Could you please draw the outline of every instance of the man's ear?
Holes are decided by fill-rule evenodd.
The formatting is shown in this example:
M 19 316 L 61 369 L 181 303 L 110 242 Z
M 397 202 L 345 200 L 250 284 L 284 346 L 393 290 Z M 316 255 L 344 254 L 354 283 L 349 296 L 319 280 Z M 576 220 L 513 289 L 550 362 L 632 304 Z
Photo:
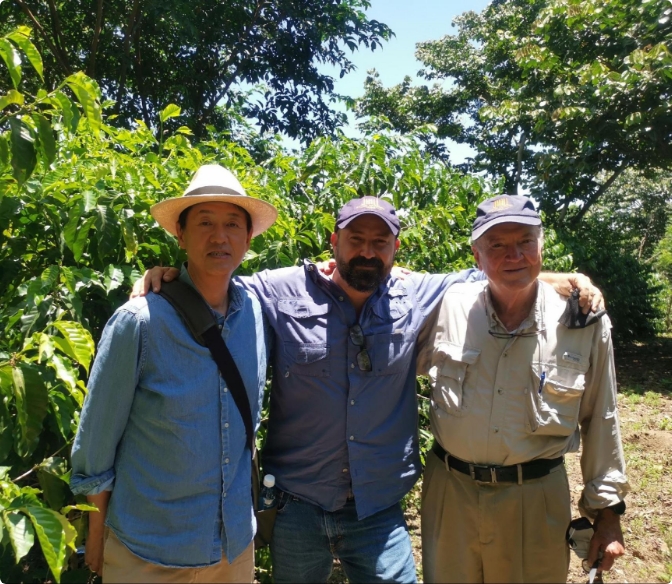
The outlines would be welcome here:
M 176 222 L 176 228 L 177 238 L 180 248 L 185 249 L 186 249 L 186 245 L 184 241 L 184 232 L 179 222 L 180 221 Z
M 397 237 L 395 240 L 395 252 L 398 251 L 398 250 L 400 246 L 400 241 Z
M 480 270 L 481 269 L 480 260 L 480 255 L 479 251 L 475 245 L 472 245 L 471 247 L 474 258 L 479 269 Z
M 330 240 L 332 247 L 336 247 L 338 242 L 338 236 L 337 232 L 333 232 L 331 235 Z

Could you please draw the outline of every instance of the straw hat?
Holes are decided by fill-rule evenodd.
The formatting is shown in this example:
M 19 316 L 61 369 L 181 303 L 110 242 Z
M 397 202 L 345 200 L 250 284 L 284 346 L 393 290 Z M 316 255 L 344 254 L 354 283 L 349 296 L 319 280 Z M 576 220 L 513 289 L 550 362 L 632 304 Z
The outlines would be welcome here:
M 150 212 L 157 222 L 170 233 L 177 236 L 176 226 L 179 216 L 184 209 L 200 203 L 211 202 L 222 202 L 234 204 L 245 209 L 250 214 L 252 221 L 252 237 L 258 235 L 266 230 L 273 224 L 277 217 L 277 209 L 271 204 L 259 199 L 248 196 L 240 183 L 231 171 L 219 165 L 214 164 L 202 166 L 197 170 L 183 196 L 165 200 L 154 205 L 150 208 Z

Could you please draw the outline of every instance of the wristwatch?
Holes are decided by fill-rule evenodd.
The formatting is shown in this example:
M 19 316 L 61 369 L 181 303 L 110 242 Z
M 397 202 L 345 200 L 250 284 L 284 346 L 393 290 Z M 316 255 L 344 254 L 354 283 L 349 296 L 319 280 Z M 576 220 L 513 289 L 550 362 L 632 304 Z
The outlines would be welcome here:
M 621 501 L 613 505 L 607 507 L 605 508 L 610 510 L 615 514 L 620 516 L 624 514 L 626 510 L 626 505 L 624 500 L 621 500 Z

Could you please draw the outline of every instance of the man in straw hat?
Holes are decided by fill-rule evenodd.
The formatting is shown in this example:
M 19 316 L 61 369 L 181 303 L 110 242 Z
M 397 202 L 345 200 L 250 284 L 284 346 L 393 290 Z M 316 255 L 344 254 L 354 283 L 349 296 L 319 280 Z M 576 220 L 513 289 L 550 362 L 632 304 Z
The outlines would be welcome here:
M 488 281 L 452 286 L 419 340 L 418 372 L 428 372 L 432 387 L 431 429 L 437 441 L 428 455 L 423 484 L 422 511 L 423 575 L 428 582 L 566 582 L 570 554 L 565 538 L 571 518 L 571 499 L 562 457 L 583 445 L 581 460 L 584 488 L 578 505 L 584 515 L 596 520 L 586 566 L 607 570 L 624 551 L 619 516 L 625 511 L 624 496 L 628 492 L 618 420 L 610 319 L 602 313 L 582 318 L 569 302 L 538 278 L 541 269 L 543 240 L 541 221 L 530 198 L 504 195 L 486 200 L 479 206 L 472 233 L 472 249 L 477 263 Z
M 90 568 L 109 582 L 253 582 L 254 572 L 253 540 L 254 520 L 250 487 L 251 456 L 242 417 L 208 349 L 196 342 L 174 308 L 161 296 L 152 294 L 129 301 L 115 312 L 102 334 L 73 448 L 71 488 L 75 494 L 84 494 L 100 511 L 90 513 L 85 559 Z M 176 236 L 188 259 L 178 278 L 196 289 L 209 305 L 242 378 L 257 425 L 268 360 L 260 302 L 231 278 L 249 248 L 251 238 L 267 229 L 278 216 L 274 206 L 248 196 L 232 172 L 215 164 L 200 167 L 183 196 L 155 204 L 150 211 L 162 227 Z
M 451 284 L 473 277 L 473 270 L 451 275 L 410 274 L 404 281 L 389 275 L 399 243 L 400 223 L 395 208 L 383 199 L 365 197 L 347 202 L 339 212 L 331 239 L 337 268 L 329 278 L 321 274 L 315 264 L 307 260 L 302 267 L 265 271 L 242 280 L 259 298 L 274 334 L 273 373 L 268 432 L 263 458 L 265 472 L 274 474 L 280 491 L 277 518 L 271 546 L 275 582 L 326 582 L 336 556 L 351 582 L 414 582 L 416 577 L 411 545 L 400 501 L 416 482 L 422 470 L 418 443 L 415 380 L 416 339 L 423 324 Z M 160 287 L 164 268 L 155 268 L 145 276 L 144 286 Z

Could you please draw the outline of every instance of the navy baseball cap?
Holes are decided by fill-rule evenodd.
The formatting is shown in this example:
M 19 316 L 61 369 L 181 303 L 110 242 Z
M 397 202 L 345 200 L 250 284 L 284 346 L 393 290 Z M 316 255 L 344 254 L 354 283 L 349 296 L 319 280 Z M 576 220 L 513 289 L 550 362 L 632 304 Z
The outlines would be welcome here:
M 523 196 L 502 195 L 485 200 L 477 208 L 477 214 L 473 225 L 471 238 L 473 242 L 479 238 L 490 228 L 503 223 L 516 223 L 537 226 L 541 225 L 541 219 L 534 206 L 532 200 Z
M 346 227 L 351 221 L 360 216 L 366 214 L 376 215 L 385 221 L 394 236 L 397 237 L 400 231 L 400 223 L 394 207 L 386 201 L 373 196 L 365 196 L 361 198 L 351 200 L 342 207 L 338 215 L 336 222 L 336 227 L 340 229 Z

